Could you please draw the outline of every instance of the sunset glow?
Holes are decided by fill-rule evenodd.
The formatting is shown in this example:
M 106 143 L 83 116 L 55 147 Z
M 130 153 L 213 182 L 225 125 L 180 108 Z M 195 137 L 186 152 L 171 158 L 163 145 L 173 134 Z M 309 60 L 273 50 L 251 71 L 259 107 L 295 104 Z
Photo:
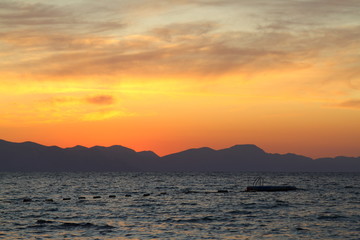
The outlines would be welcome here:
M 238 144 L 254 143 L 266 151 L 282 153 L 292 152 L 312 157 L 345 155 L 360 157 L 360 2 L 348 0 L 335 1 L 309 0 L 240 1 L 236 0 L 155 1 L 135 0 L 53 0 L 6 0 L 0 2 L 0 139 L 18 142 L 32 141 L 47 145 L 70 147 L 75 145 L 94 146 L 122 145 L 137 150 L 152 150 L 160 156 L 189 148 L 206 146 L 218 149 Z

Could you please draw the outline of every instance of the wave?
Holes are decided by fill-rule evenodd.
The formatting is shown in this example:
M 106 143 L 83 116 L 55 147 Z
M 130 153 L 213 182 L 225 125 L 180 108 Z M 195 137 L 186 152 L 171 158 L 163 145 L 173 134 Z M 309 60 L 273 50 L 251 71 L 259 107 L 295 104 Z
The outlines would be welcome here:
M 322 220 L 338 220 L 345 219 L 349 218 L 347 216 L 339 215 L 333 214 L 335 215 L 321 215 L 317 217 L 317 219 Z
M 239 215 L 243 215 L 252 214 L 252 212 L 251 211 L 239 210 L 233 210 L 226 213 L 230 214 Z
M 184 219 L 179 219 L 169 218 L 163 221 L 163 222 L 180 223 L 205 223 L 217 221 L 223 221 L 230 222 L 232 221 L 227 218 L 216 216 L 205 216 L 203 217 L 196 217 Z
M 48 220 L 40 219 L 35 222 L 35 225 L 28 226 L 31 228 L 40 228 L 47 227 L 53 229 L 69 229 L 67 230 L 76 229 L 90 229 L 88 228 L 99 230 L 116 228 L 116 227 L 106 224 L 96 224 L 88 222 L 65 222 Z

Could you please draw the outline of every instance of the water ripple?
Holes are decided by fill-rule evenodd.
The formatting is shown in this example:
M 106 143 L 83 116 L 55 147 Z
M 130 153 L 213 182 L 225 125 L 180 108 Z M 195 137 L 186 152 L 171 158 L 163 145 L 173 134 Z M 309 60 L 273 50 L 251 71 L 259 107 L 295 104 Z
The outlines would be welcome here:
M 355 184 L 360 181 L 360 174 L 314 173 L 261 173 L 269 184 L 290 184 L 307 190 L 296 192 L 261 193 L 249 193 L 243 192 L 248 182 L 260 173 L 92 173 L 0 173 L 0 239 L 13 239 L 358 239 L 359 228 L 355 223 L 360 222 L 359 199 L 359 187 Z

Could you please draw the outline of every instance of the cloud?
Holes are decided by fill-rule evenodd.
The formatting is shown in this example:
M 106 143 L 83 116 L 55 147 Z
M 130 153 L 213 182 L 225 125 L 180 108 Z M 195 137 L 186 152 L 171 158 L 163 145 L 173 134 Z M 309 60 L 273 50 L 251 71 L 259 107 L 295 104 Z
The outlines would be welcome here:
M 49 51 L 43 55 L 35 53 L 36 57 L 10 63 L 3 69 L 12 69 L 21 72 L 54 77 L 59 76 L 112 76 L 116 75 L 133 76 L 189 75 L 205 76 L 209 75 L 220 75 L 232 72 L 242 73 L 247 72 L 259 73 L 264 71 L 288 68 L 302 68 L 331 61 L 338 67 L 333 68 L 333 76 L 339 77 L 336 72 L 346 72 L 341 66 L 343 61 L 352 61 L 351 65 L 344 66 L 347 70 L 351 66 L 350 72 L 359 68 L 359 61 L 356 61 L 356 55 L 351 53 L 352 49 L 360 49 L 360 43 L 355 40 L 360 38 L 360 26 L 335 29 L 319 29 L 315 32 L 309 33 L 304 32 L 298 34 L 282 32 L 225 32 L 220 32 L 214 23 L 193 22 L 185 24 L 173 24 L 155 28 L 142 35 L 127 36 L 119 39 L 113 38 L 77 38 L 70 36 L 57 37 L 53 35 L 28 39 L 29 43 L 22 48 L 28 49 L 47 42 Z M 4 38 L 10 41 L 17 41 L 17 34 L 11 35 Z M 61 50 L 62 45 L 67 47 Z M 27 44 L 25 39 L 23 44 Z
M 14 2 L 6 0 L 0 3 L 0 25 L 3 33 L 9 31 L 21 30 L 25 32 L 42 32 L 45 34 L 49 34 L 54 33 L 59 35 L 67 33 L 68 34 L 83 35 L 99 32 L 112 31 L 121 29 L 127 26 L 122 20 L 117 17 L 110 18 L 108 17 L 95 17 L 101 13 L 101 9 L 90 9 L 82 5 L 78 5 L 74 3 L 70 4 L 55 4 L 60 2 L 44 3 L 38 3 Z
M 115 103 L 115 98 L 111 95 L 103 95 L 83 96 L 74 96 L 68 95 L 70 96 L 57 96 L 40 100 L 39 103 L 45 104 L 49 104 L 53 106 L 62 106 L 69 105 L 67 106 L 74 105 L 81 105 L 85 103 L 87 103 L 97 105 L 111 105 Z
M 147 21 L 148 17 L 160 16 L 171 13 L 174 18 L 178 16 L 186 17 L 186 10 L 202 11 L 202 9 L 220 9 L 226 16 L 222 17 L 231 21 L 250 16 L 252 20 L 263 26 L 278 28 L 287 25 L 297 26 L 304 25 L 314 26 L 319 24 L 338 23 L 342 23 L 345 21 L 353 21 L 358 18 L 359 1 L 353 0 L 345 0 L 341 1 L 333 0 L 310 0 L 306 1 L 298 0 L 274 0 L 270 1 L 260 0 L 196 0 L 192 1 L 184 0 L 157 1 L 137 0 L 133 1 L 115 0 L 100 1 L 94 0 L 88 0 L 85 5 L 83 2 L 70 2 L 53 1 L 45 3 L 39 2 L 32 3 L 17 1 L 3 0 L 0 4 L 0 25 L 6 28 L 11 29 L 15 27 L 24 27 L 65 32 L 83 31 L 88 31 L 95 28 L 100 31 L 106 31 L 120 29 L 129 24 L 142 24 Z M 209 20 L 214 19 L 212 16 L 202 18 Z M 244 17 L 244 8 L 246 14 Z
M 360 99 L 350 99 L 352 100 L 345 101 L 337 105 L 338 107 L 351 108 L 360 109 Z
M 40 3 L 25 3 L 8 1 L 0 2 L 0 19 L 1 25 L 11 28 L 27 26 L 33 26 L 35 27 L 41 25 L 51 25 L 53 26 L 57 24 L 71 23 L 73 21 L 70 17 L 70 13 L 59 7 L 53 5 Z
M 197 0 L 193 1 L 177 0 L 153 3 L 148 1 L 95 1 L 89 1 L 86 6 L 76 2 L 62 5 L 58 2 L 33 4 L 7 1 L 0 2 L 0 23 L 3 27 L 0 33 L 0 45 L 3 62 L 0 63 L 2 73 L 15 73 L 49 81 L 58 81 L 66 78 L 75 81 L 83 81 L 90 78 L 106 77 L 119 79 L 128 78 L 143 78 L 152 79 L 165 76 L 186 79 L 190 76 L 203 79 L 210 75 L 215 77 L 227 74 L 261 74 L 267 71 L 285 71 L 289 69 L 299 69 L 312 68 L 325 72 L 320 81 L 348 81 L 350 86 L 359 86 L 358 74 L 360 62 L 357 52 L 360 47 L 360 27 L 353 10 L 359 5 L 358 1 L 331 1 L 326 5 L 324 0 L 314 1 L 251 0 L 239 1 L 235 0 L 213 1 Z M 200 8 L 220 8 L 219 13 L 224 13 L 226 21 L 220 22 L 206 16 L 190 21 L 184 6 L 192 10 Z M 260 27 L 246 30 L 236 28 L 242 17 L 249 17 Z M 331 24 L 333 16 L 339 16 L 348 24 Z M 158 12 L 169 13 L 175 11 L 174 17 L 170 20 L 161 15 L 157 16 Z M 324 11 L 330 15 L 321 16 L 313 11 Z M 306 17 L 306 10 L 314 12 Z M 323 3 L 321 8 L 317 7 L 319 2 Z M 321 23 L 315 19 L 322 18 Z M 334 11 L 341 6 L 340 11 Z M 145 12 L 143 17 L 138 16 Z
M 110 95 L 99 95 L 95 96 L 86 98 L 86 100 L 88 103 L 100 105 L 110 105 L 114 103 L 115 101 L 114 97 Z
M 133 116 L 134 114 L 116 110 L 104 110 L 100 111 L 87 113 L 82 116 L 82 120 L 85 121 L 100 121 L 118 117 L 126 117 Z
M 4 107 L 4 116 L 0 122 L 8 124 L 11 124 L 11 119 L 16 118 L 20 121 L 31 123 L 59 122 L 87 120 L 88 121 L 99 121 L 112 118 L 133 116 L 135 113 L 128 112 L 125 108 L 120 105 L 114 106 L 115 100 L 113 96 L 109 95 L 101 95 L 85 96 L 77 93 L 73 94 L 65 93 L 54 93 L 50 95 L 48 94 L 37 94 L 34 99 L 27 99 L 26 101 L 10 102 L 8 107 Z M 49 96 L 46 98 L 43 96 Z
M 161 27 L 155 28 L 150 31 L 150 34 L 154 35 L 165 41 L 175 41 L 188 40 L 194 36 L 199 36 L 207 34 L 212 31 L 215 30 L 217 24 L 213 22 L 192 22 L 188 23 L 180 23 L 172 24 Z

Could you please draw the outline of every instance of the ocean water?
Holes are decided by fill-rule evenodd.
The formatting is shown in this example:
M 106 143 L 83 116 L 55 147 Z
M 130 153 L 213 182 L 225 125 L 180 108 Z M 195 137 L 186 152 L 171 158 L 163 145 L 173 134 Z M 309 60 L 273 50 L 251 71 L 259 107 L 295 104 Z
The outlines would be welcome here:
M 0 173 L 0 239 L 360 239 L 360 173 Z M 286 192 L 244 192 L 245 187 L 252 184 L 253 180 L 260 175 L 265 179 L 265 185 L 293 185 L 304 190 Z

